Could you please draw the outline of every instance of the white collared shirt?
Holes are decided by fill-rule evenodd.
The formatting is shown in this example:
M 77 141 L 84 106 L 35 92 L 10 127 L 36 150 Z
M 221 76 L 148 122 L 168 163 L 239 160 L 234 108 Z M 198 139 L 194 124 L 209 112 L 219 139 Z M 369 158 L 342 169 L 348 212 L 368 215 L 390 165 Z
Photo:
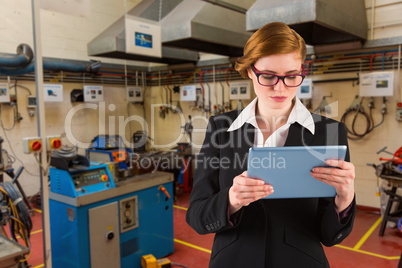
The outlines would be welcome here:
M 265 142 L 263 136 L 262 132 L 257 123 L 256 112 L 256 106 L 258 98 L 256 98 L 248 105 L 247 105 L 227 130 L 228 132 L 236 130 L 242 127 L 244 123 L 248 123 L 254 126 L 256 131 L 255 130 L 254 145 L 256 147 L 279 147 L 284 146 L 286 140 L 289 132 L 290 125 L 297 122 L 301 125 L 306 128 L 314 135 L 315 131 L 315 126 L 314 121 L 311 114 L 305 106 L 301 102 L 296 96 L 295 106 L 294 104 L 286 123 L 282 126 L 274 131 L 268 138 Z M 272 120 L 278 122 L 281 120 Z

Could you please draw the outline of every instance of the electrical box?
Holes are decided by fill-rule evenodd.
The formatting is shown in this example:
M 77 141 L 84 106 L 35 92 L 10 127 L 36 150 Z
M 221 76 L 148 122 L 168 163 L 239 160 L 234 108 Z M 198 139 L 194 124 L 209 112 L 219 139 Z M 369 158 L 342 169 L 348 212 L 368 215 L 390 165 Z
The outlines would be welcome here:
M 62 144 L 61 141 L 61 136 L 59 135 L 56 135 L 52 136 L 47 136 L 46 139 L 47 151 L 52 151 L 61 149 Z
M 36 108 L 37 104 L 37 101 L 36 96 L 30 95 L 28 97 L 27 107 L 30 108 Z
M 396 120 L 398 121 L 402 121 L 402 102 L 397 102 L 396 113 Z
M 27 137 L 23 139 L 23 152 L 26 154 L 42 152 L 42 141 L 40 137 Z
M 10 95 L 9 88 L 7 83 L 0 83 L 0 102 L 3 103 L 5 102 L 8 103 L 10 102 Z

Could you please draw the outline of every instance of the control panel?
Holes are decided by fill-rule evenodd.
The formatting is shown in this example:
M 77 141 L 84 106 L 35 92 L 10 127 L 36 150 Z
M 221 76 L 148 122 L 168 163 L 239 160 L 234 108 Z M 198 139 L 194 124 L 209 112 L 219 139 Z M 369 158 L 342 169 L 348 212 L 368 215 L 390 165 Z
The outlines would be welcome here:
M 75 187 L 78 190 L 83 187 L 84 187 L 100 183 L 107 182 L 109 181 L 109 177 L 106 172 L 106 168 L 100 168 L 100 169 L 81 171 L 80 172 L 71 174 L 72 179 Z
M 107 164 L 97 165 L 86 168 L 88 169 L 71 171 L 58 169 L 54 168 L 50 168 L 51 185 L 51 190 L 52 192 L 72 197 L 77 197 L 85 194 L 89 194 L 113 188 L 115 188 L 114 182 L 108 168 Z
M 120 229 L 121 233 L 131 230 L 138 227 L 139 226 L 138 215 L 138 196 L 134 196 L 121 200 L 120 201 Z

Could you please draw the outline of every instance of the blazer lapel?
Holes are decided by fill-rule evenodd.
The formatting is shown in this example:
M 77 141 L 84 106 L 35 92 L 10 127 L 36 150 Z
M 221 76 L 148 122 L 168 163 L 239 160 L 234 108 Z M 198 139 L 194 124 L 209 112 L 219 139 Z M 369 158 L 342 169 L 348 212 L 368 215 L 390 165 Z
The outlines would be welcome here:
M 285 142 L 284 146 L 296 146 L 311 145 L 312 138 L 313 136 L 311 132 L 307 129 L 300 125 L 299 123 L 295 122 L 290 126 L 288 136 Z
M 235 155 L 237 153 L 240 157 L 247 156 L 248 158 L 248 154 L 249 148 L 253 146 L 254 142 L 255 129 L 251 124 L 247 123 L 245 123 L 242 127 L 235 131 L 233 131 L 234 150 Z

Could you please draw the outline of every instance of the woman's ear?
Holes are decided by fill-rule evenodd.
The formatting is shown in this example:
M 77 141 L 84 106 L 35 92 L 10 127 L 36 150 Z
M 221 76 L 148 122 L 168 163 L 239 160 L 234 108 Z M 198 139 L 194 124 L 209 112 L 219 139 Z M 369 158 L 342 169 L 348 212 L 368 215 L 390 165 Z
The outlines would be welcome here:
M 251 69 L 251 68 L 250 66 L 247 70 L 247 74 L 249 79 L 252 79 L 252 73 L 253 73 Z

